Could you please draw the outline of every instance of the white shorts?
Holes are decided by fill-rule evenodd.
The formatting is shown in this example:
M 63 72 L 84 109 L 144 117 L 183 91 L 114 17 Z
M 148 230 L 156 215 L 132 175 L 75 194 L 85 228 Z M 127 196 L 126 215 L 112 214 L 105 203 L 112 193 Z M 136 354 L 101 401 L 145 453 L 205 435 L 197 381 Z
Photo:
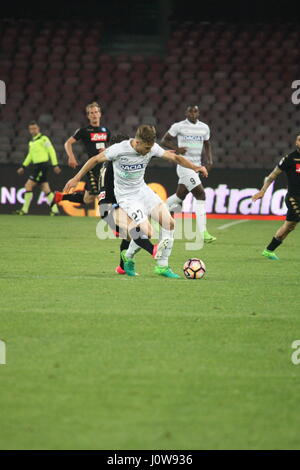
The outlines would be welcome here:
M 178 183 L 184 185 L 187 189 L 189 191 L 193 190 L 196 187 L 201 184 L 201 181 L 199 177 L 199 174 L 192 170 L 178 165 L 177 168 L 177 174 L 179 178 Z
M 159 196 L 151 189 L 146 185 L 134 193 L 121 196 L 115 195 L 119 205 L 136 224 L 140 224 L 146 220 L 154 208 L 163 202 Z

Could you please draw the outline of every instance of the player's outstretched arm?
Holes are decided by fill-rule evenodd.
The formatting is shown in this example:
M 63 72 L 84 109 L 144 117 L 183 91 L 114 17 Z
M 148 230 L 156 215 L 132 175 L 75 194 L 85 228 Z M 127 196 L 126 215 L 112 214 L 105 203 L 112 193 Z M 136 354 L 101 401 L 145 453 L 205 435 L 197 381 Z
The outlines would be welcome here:
M 76 168 L 78 165 L 78 163 L 75 156 L 73 152 L 72 145 L 78 141 L 73 137 L 70 137 L 65 143 L 64 145 L 66 152 L 68 156 L 68 165 L 72 168 Z
M 252 200 L 255 201 L 263 197 L 268 188 L 282 171 L 276 166 L 272 172 L 264 179 L 264 184 L 260 190 L 260 191 L 255 194 L 252 196 Z
M 109 160 L 105 157 L 105 153 L 104 150 L 102 152 L 95 156 L 90 158 L 84 165 L 76 175 L 67 182 L 63 190 L 64 192 L 68 192 L 71 188 L 76 187 L 76 186 L 86 173 L 96 166 L 98 163 L 102 163 Z
M 199 172 L 205 177 L 209 176 L 208 175 L 207 169 L 203 166 L 199 166 L 195 165 L 189 160 L 183 156 L 181 155 L 177 155 L 170 151 L 166 151 L 162 156 L 162 158 L 172 161 L 181 166 L 194 170 L 195 172 Z
M 209 140 L 205 141 L 204 142 L 204 146 L 206 163 L 206 167 L 208 171 L 210 171 L 213 165 L 213 161 L 212 150 L 211 145 Z

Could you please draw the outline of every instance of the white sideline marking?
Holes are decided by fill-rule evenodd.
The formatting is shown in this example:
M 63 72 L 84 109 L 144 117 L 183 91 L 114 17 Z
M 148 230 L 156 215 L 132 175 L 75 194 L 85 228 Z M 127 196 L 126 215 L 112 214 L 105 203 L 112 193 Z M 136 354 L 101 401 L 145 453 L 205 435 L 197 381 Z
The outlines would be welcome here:
M 249 219 L 241 219 L 243 220 L 239 220 L 235 221 L 222 225 L 218 227 L 216 227 L 220 230 L 222 230 L 234 225 L 245 222 L 249 222 Z

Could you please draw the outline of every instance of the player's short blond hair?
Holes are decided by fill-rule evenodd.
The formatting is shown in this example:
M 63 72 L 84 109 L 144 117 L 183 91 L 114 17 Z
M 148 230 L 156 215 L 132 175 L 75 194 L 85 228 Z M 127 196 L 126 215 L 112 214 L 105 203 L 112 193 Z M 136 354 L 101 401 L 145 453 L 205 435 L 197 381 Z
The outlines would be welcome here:
M 86 107 L 86 111 L 87 115 L 88 113 L 90 109 L 90 108 L 97 107 L 101 113 L 101 107 L 98 103 L 94 101 L 95 102 L 89 103 Z
M 146 125 L 142 125 L 138 127 L 135 138 L 149 144 L 152 143 L 154 143 L 156 138 L 156 131 L 154 126 Z

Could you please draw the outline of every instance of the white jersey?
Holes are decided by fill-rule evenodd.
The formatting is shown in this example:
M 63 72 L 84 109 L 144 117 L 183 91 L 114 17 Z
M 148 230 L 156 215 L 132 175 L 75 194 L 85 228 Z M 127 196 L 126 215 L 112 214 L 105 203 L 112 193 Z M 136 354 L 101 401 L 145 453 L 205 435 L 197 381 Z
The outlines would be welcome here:
M 152 157 L 161 157 L 166 151 L 155 142 L 148 154 L 142 155 L 135 151 L 131 144 L 132 139 L 129 140 L 126 140 L 111 146 L 105 150 L 105 157 L 113 162 L 114 176 L 114 181 L 115 193 L 117 201 L 122 195 L 135 193 L 145 185 L 144 176 L 146 168 Z
M 197 165 L 201 164 L 201 155 L 203 146 L 203 142 L 209 140 L 210 136 L 210 130 L 208 125 L 198 120 L 197 120 L 195 124 L 191 122 L 187 119 L 176 123 L 174 123 L 167 132 L 173 137 L 177 137 L 178 147 L 186 147 L 187 149 L 186 153 L 183 155 Z

